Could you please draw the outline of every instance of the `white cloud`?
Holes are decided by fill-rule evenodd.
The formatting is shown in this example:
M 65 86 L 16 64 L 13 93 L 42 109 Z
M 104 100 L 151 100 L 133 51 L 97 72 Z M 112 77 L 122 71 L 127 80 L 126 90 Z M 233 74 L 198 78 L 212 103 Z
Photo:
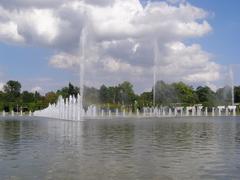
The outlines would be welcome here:
M 49 7 L 55 7 L 60 4 L 64 2 L 64 0 L 34 0 L 35 1 L 31 0 L 11 0 L 11 2 L 8 1 L 10 0 L 1 0 L 0 4 L 4 7 L 7 8 L 14 9 L 19 8 L 36 7 L 40 8 Z
M 43 92 L 43 89 L 41 87 L 37 86 L 33 88 L 32 87 L 31 92 L 33 92 L 33 93 L 37 91 L 38 92 Z
M 108 58 L 104 59 L 103 63 L 103 67 L 106 72 L 115 73 L 127 73 L 133 75 L 143 75 L 144 69 L 142 67 L 136 66 L 133 68 L 132 65 L 121 61 L 122 60 L 116 60 L 111 58 Z
M 138 0 L 87 0 L 83 1 L 73 0 L 38 0 L 34 1 L 28 0 L 15 0 L 11 1 L 1 0 L 0 5 L 0 41 L 18 43 L 32 45 L 38 45 L 51 47 L 55 53 L 49 60 L 49 64 L 55 68 L 66 69 L 78 68 L 79 61 L 84 61 L 79 56 L 79 42 L 84 24 L 88 25 L 88 31 L 86 49 L 87 56 L 84 60 L 86 67 L 87 78 L 94 82 L 96 81 L 104 83 L 109 81 L 109 77 L 123 80 L 133 79 L 143 90 L 151 82 L 153 65 L 153 41 L 157 41 L 159 45 L 158 74 L 159 79 L 170 80 L 168 81 L 182 80 L 191 83 L 199 82 L 212 83 L 220 78 L 221 67 L 213 61 L 212 56 L 203 50 L 200 45 L 196 44 L 189 45 L 183 44 L 184 40 L 191 38 L 201 37 L 210 32 L 212 28 L 207 21 L 208 13 L 204 10 L 188 3 L 184 0 L 171 0 L 156 2 L 149 2 L 144 8 Z
M 62 52 L 64 53 L 61 53 L 57 54 L 52 57 L 51 58 L 49 62 L 50 64 L 51 65 L 56 68 L 65 69 L 72 68 L 78 64 L 78 60 L 76 56 L 66 53 Z
M 203 10 L 186 3 L 178 6 L 172 5 L 165 2 L 159 2 L 149 3 L 144 9 L 138 0 L 122 0 L 108 1 L 113 4 L 110 6 L 96 6 L 92 3 L 90 4 L 75 0 L 70 1 L 60 1 L 58 6 L 52 7 L 50 2 L 48 7 L 40 8 L 37 6 L 26 8 L 19 8 L 16 2 L 8 3 L 14 5 L 15 3 L 15 9 L 11 10 L 0 8 L 0 14 L 3 14 L 4 22 L 13 22 L 17 28 L 17 32 L 22 36 L 23 36 L 27 43 L 39 44 L 50 44 L 57 48 L 61 48 L 62 44 L 60 42 L 67 42 L 66 46 L 76 46 L 80 35 L 83 24 L 87 14 L 88 18 L 87 22 L 92 29 L 97 39 L 104 41 L 131 38 L 148 38 L 155 36 L 165 39 L 177 38 L 179 39 L 189 37 L 201 36 L 211 31 L 211 27 L 205 20 L 207 13 Z M 27 4 L 31 1 L 24 0 L 21 2 Z M 0 2 L 0 6 L 6 5 L 4 2 Z M 47 6 L 47 1 L 43 3 Z M 107 1 L 101 1 L 106 3 Z
M 3 91 L 3 86 L 4 88 L 5 83 L 0 82 L 0 91 Z
M 1 23 L 0 24 L 0 39 L 3 41 L 8 43 L 9 42 L 15 42 L 19 43 L 24 42 L 24 37 L 21 36 L 18 32 L 18 28 L 17 24 L 14 24 L 16 23 L 9 21 L 11 22 Z
M 159 67 L 158 72 L 160 77 L 162 77 L 171 81 L 175 81 L 180 80 L 185 81 L 190 83 L 194 83 L 198 82 L 201 83 L 213 82 L 219 80 L 221 67 L 213 61 L 211 55 L 203 51 L 200 45 L 194 44 L 190 46 L 187 46 L 180 42 L 174 42 L 166 45 L 164 51 L 164 56 L 162 56 L 158 65 Z
M 34 43 L 47 44 L 52 44 L 52 43 L 57 37 L 59 33 L 59 29 L 58 25 L 60 20 L 55 16 L 53 11 L 48 9 L 32 9 L 27 11 L 23 11 L 17 15 L 19 16 L 15 18 L 18 24 L 20 34 L 25 37 L 26 43 Z

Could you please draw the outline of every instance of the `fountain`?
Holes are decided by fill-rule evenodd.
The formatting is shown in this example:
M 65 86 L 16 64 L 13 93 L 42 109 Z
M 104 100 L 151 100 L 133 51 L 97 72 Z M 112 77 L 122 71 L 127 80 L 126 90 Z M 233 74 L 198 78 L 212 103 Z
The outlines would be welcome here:
M 225 106 L 219 106 L 217 107 L 218 111 L 218 115 L 221 116 L 223 111 L 224 109 L 225 111 Z
M 233 107 L 235 103 L 234 96 L 234 78 L 232 66 L 230 65 L 229 69 L 229 73 L 231 85 L 231 101 Z
M 126 117 L 126 112 L 124 108 L 123 113 L 123 117 Z
M 154 42 L 154 50 L 153 73 L 153 98 L 152 107 L 144 107 L 141 111 L 137 108 L 135 113 L 132 109 L 126 109 L 124 106 L 120 109 L 116 108 L 113 112 L 108 106 L 108 109 L 104 109 L 98 108 L 94 105 L 83 108 L 84 86 L 84 76 L 86 55 L 85 52 L 86 48 L 87 30 L 86 26 L 82 29 L 80 41 L 79 45 L 81 54 L 80 55 L 79 71 L 80 77 L 80 93 L 76 96 L 71 96 L 68 98 L 64 99 L 60 96 L 58 100 L 55 104 L 50 104 L 46 109 L 34 112 L 34 116 L 40 116 L 45 117 L 56 118 L 66 120 L 78 121 L 82 121 L 87 118 L 103 118 L 107 117 L 111 118 L 116 117 L 153 117 L 162 117 L 169 116 L 167 117 L 178 116 L 180 113 L 180 116 L 208 116 L 210 112 L 212 116 L 215 116 L 215 107 L 211 108 L 212 112 L 206 107 L 204 107 L 202 105 L 189 106 L 185 108 L 183 107 L 160 107 L 160 108 L 156 106 L 156 85 L 157 65 L 159 58 L 159 49 L 158 44 L 156 39 Z M 232 106 L 224 107 L 226 106 L 218 106 L 217 108 L 219 117 L 225 109 L 226 116 L 230 112 L 234 115 L 236 115 L 236 106 L 234 106 L 234 93 L 233 72 L 231 67 L 229 73 L 231 79 L 232 91 Z M 29 116 L 33 115 L 30 111 Z M 203 107 L 206 110 L 203 112 Z
M 159 50 L 157 40 L 155 40 L 154 43 L 154 56 L 153 71 L 153 107 L 157 106 L 156 105 L 156 80 L 157 66 L 156 68 L 159 57 Z
M 215 109 L 216 108 L 212 107 L 212 116 L 215 116 Z
M 81 99 L 82 99 L 80 94 L 79 93 L 77 97 L 73 96 L 71 96 L 65 100 L 60 96 L 56 104 L 49 104 L 49 105 L 46 109 L 34 112 L 34 116 L 38 116 L 54 118 L 62 119 L 67 120 L 80 121 L 84 111 L 81 104 L 82 104 Z M 89 111 L 86 113 L 88 117 L 89 116 L 93 116 L 97 113 L 95 113 L 95 109 L 93 107 L 89 107 Z M 33 115 L 32 114 L 30 110 L 29 116 Z
M 136 112 L 137 117 L 139 117 L 140 113 L 139 114 L 139 109 L 137 109 Z
M 195 116 L 196 114 L 196 108 L 194 106 L 192 109 L 192 116 Z
M 208 107 L 205 107 L 205 116 L 208 116 Z
M 77 97 L 73 96 L 71 96 L 65 100 L 60 96 L 56 104 L 49 104 L 49 105 L 46 109 L 34 112 L 34 116 L 40 116 L 44 117 L 57 118 L 66 120 L 81 121 L 83 120 L 83 117 L 96 117 L 97 115 L 97 111 L 95 106 L 89 106 L 86 112 L 84 111 L 83 106 L 84 85 L 84 62 L 86 58 L 85 54 L 87 31 L 86 27 L 85 26 L 82 30 L 80 40 L 80 48 L 81 56 L 79 65 L 80 81 L 80 94 L 77 95 Z M 109 110 L 109 117 L 111 117 L 111 113 Z M 30 111 L 29 116 L 33 115 Z M 102 112 L 102 117 L 104 114 L 104 112 Z
M 80 48 L 81 46 L 81 51 L 80 68 L 80 93 L 78 101 L 79 103 L 79 107 L 80 105 L 79 109 L 81 110 L 79 115 L 80 120 L 83 115 L 81 114 L 83 111 L 82 112 L 83 107 L 83 103 L 81 102 L 83 102 L 84 88 L 84 62 L 86 57 L 85 56 L 85 48 L 86 36 L 87 36 L 86 32 L 86 28 L 83 28 L 82 31 L 80 43 L 81 42 Z
M 197 116 L 201 116 L 202 115 L 202 111 L 203 107 L 202 105 L 197 105 Z
M 85 119 L 94 118 L 103 118 L 110 117 L 108 118 L 120 117 L 124 118 L 135 117 L 177 117 L 178 115 L 187 117 L 190 116 L 215 116 L 215 112 L 215 108 L 210 108 L 204 107 L 200 105 L 184 107 L 177 107 L 173 108 L 169 107 L 162 107 L 158 108 L 148 107 L 144 107 L 141 112 L 138 108 L 135 113 L 131 109 L 126 111 L 126 110 L 123 106 L 120 111 L 119 109 L 111 110 L 109 107 L 105 114 L 105 109 L 98 108 L 94 105 L 90 105 L 84 109 L 82 105 L 82 98 L 80 94 L 78 94 L 77 97 L 71 96 L 68 98 L 64 99 L 60 96 L 57 102 L 53 104 L 49 104 L 47 108 L 39 111 L 35 111 L 32 115 L 36 116 L 54 118 L 58 119 L 76 121 L 83 121 L 85 117 Z M 223 116 L 221 115 L 230 116 L 228 115 L 236 116 L 236 106 L 217 106 L 216 110 L 218 110 L 218 116 Z M 29 116 L 31 116 L 33 112 L 29 111 Z M 5 116 L 5 112 L 2 112 L 3 116 Z M 15 114 L 12 110 L 12 116 Z M 206 110 L 202 111 L 203 107 Z
M 116 110 L 116 114 L 115 112 L 116 116 L 119 116 L 119 112 L 117 108 Z
M 169 110 L 168 115 L 171 116 L 172 116 L 172 109 L 170 107 Z
M 233 116 L 236 116 L 236 106 L 228 106 L 228 108 L 227 109 L 231 112 Z
M 162 116 L 165 117 L 166 115 L 165 111 L 165 107 L 163 107 L 162 112 Z

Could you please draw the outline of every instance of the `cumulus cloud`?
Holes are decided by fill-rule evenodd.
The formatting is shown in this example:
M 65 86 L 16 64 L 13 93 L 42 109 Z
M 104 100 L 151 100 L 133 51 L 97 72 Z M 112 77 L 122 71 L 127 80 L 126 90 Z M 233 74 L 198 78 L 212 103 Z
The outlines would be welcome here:
M 3 86 L 4 88 L 5 83 L 0 82 L 0 91 L 3 91 Z
M 157 66 L 159 67 L 158 71 L 161 77 L 168 79 L 177 80 L 181 80 L 189 82 L 212 82 L 218 80 L 220 77 L 220 66 L 210 59 L 212 58 L 210 54 L 203 51 L 200 45 L 194 44 L 190 46 L 187 46 L 180 42 L 175 42 L 171 43 L 165 44 L 164 55 Z
M 16 20 L 19 28 L 18 30 L 21 35 L 25 38 L 27 44 L 28 43 L 51 44 L 57 37 L 59 33 L 59 26 L 58 28 L 59 22 L 59 18 L 55 16 L 53 11 L 48 9 L 32 9 L 27 11 L 23 11 L 17 15 Z
M 16 43 L 24 42 L 24 38 L 18 33 L 18 28 L 17 24 L 14 24 L 16 23 L 9 21 L 11 22 L 1 23 L 0 24 L 0 39 L 5 42 L 7 43 L 8 42 L 18 42 Z
M 4 22 L 13 22 L 16 26 L 18 30 L 17 32 L 29 43 L 39 43 L 39 39 L 48 44 L 50 43 L 59 49 L 59 42 L 64 41 L 68 41 L 67 47 L 69 45 L 68 38 L 74 39 L 68 34 L 73 34 L 75 39 L 72 43 L 79 40 L 80 33 L 82 29 L 84 21 L 87 18 L 88 23 L 97 39 L 104 41 L 111 40 L 131 38 L 155 37 L 168 38 L 181 38 L 201 36 L 209 32 L 212 29 L 205 19 L 208 13 L 201 9 L 188 4 L 181 4 L 177 6 L 171 5 L 165 2 L 158 2 L 150 3 L 144 8 L 138 0 L 125 0 L 105 1 L 113 4 L 110 6 L 96 6 L 92 3 L 74 0 L 69 1 L 60 1 L 58 7 L 52 8 L 49 2 L 49 7 L 41 8 L 36 5 L 30 8 L 17 9 L 18 6 L 17 1 L 9 4 L 15 5 L 15 9 L 13 10 L 4 9 L 5 2 L 0 2 L 1 7 L 0 11 L 4 13 Z M 27 4 L 31 1 L 22 0 L 23 3 Z M 48 2 L 42 1 L 45 5 Z M 38 0 L 34 3 L 37 4 Z
M 50 64 L 51 65 L 57 68 L 62 69 L 66 69 L 71 68 L 78 64 L 79 63 L 77 57 L 73 55 L 62 52 L 62 53 L 57 54 L 52 57 L 49 62 Z
M 118 60 L 110 58 L 106 58 L 103 63 L 103 67 L 106 72 L 115 73 L 131 73 L 131 75 L 142 75 L 144 71 L 144 69 L 143 68 L 139 66 L 134 66 L 136 67 L 132 68 L 131 64 L 126 63 L 121 61 L 122 60 Z
M 132 79 L 145 89 L 143 81 L 151 82 L 154 56 L 154 41 L 157 41 L 159 48 L 159 57 L 157 61 L 158 78 L 171 81 L 182 80 L 188 82 L 203 82 L 207 83 L 217 81 L 220 77 L 221 66 L 213 61 L 211 54 L 204 51 L 200 45 L 196 44 L 188 45 L 184 44 L 184 40 L 191 38 L 202 37 L 213 29 L 207 21 L 208 13 L 204 10 L 194 6 L 183 0 L 169 0 L 156 2 L 149 2 L 146 6 L 142 6 L 139 0 L 87 0 L 83 1 L 75 0 L 38 0 L 34 1 L 28 0 L 16 0 L 10 1 L 2 0 L 0 3 L 0 41 L 32 45 L 38 45 L 50 47 L 54 50 L 55 54 L 50 58 L 49 63 L 52 67 L 63 69 L 70 69 L 77 68 L 80 61 L 84 62 L 86 66 L 86 72 L 93 77 L 91 81 L 101 81 L 105 83 L 109 77 L 124 80 Z M 81 34 L 83 27 L 87 27 L 86 43 L 85 45 L 86 55 L 83 60 L 79 54 L 81 46 L 78 44 L 82 38 Z

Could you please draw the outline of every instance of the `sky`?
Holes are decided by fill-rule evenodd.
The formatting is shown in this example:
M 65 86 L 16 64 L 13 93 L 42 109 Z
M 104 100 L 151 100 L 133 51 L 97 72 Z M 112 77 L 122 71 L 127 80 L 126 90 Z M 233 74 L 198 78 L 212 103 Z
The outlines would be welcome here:
M 225 0 L 163 0 L 159 1 L 117 0 L 37 0 L 33 1 L 27 0 L 0 0 L 0 87 L 9 80 L 17 80 L 21 82 L 24 90 L 45 92 L 58 89 L 73 81 L 74 85 L 79 85 L 79 62 L 83 62 L 85 66 L 85 85 L 98 87 L 103 83 L 107 85 L 115 85 L 125 80 L 130 81 L 138 93 L 151 89 L 153 82 L 153 67 L 154 61 L 157 71 L 157 79 L 169 82 L 182 81 L 190 85 L 207 85 L 215 89 L 230 82 L 229 71 L 230 64 L 234 73 L 234 83 L 239 86 L 238 72 L 240 68 L 238 59 L 240 52 L 240 18 L 239 13 L 240 1 L 236 0 L 229 1 Z M 86 54 L 83 59 L 82 52 L 83 48 Z

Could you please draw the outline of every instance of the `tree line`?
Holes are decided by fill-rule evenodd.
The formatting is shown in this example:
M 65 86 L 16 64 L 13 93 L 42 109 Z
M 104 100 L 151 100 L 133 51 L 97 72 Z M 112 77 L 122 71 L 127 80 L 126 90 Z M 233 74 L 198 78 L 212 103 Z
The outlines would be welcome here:
M 194 88 L 182 82 L 172 83 L 167 83 L 163 81 L 158 81 L 155 85 L 155 102 L 156 106 L 188 106 L 196 104 L 201 104 L 207 107 L 214 107 L 220 105 L 230 105 L 232 97 L 231 91 L 231 87 L 227 86 L 220 88 L 216 91 L 213 91 L 209 86 L 201 86 Z M 22 87 L 20 82 L 11 80 L 5 84 L 2 91 L 0 91 L 0 111 L 4 110 L 7 112 L 12 111 L 33 111 L 43 109 L 47 107 L 49 103 L 55 103 L 60 95 L 64 98 L 68 98 L 70 95 L 75 96 L 80 92 L 79 88 L 70 83 L 65 87 L 54 92 L 49 92 L 42 96 L 39 92 L 30 92 L 21 90 Z M 126 81 L 115 86 L 107 86 L 103 85 L 99 88 L 89 87 L 84 86 L 84 106 L 87 107 L 88 105 L 95 104 L 103 108 L 119 108 L 124 107 L 133 110 L 137 108 L 140 109 L 145 106 L 153 106 L 153 90 L 139 94 L 136 94 L 133 89 L 133 85 L 129 82 Z M 234 94 L 235 102 L 240 102 L 240 86 L 236 86 L 234 89 Z

